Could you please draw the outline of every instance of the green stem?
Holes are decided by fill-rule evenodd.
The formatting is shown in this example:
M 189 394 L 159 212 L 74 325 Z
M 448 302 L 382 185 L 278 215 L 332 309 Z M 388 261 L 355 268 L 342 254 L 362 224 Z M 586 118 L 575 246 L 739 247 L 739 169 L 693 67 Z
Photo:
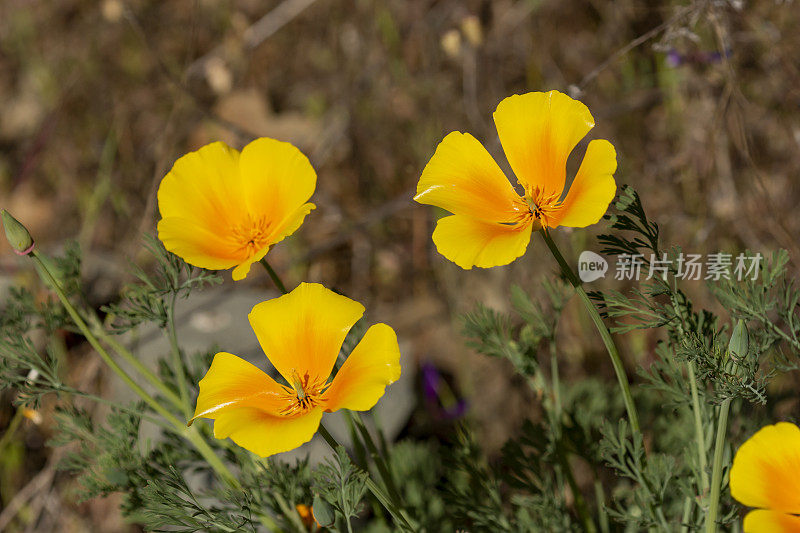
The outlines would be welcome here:
M 609 524 L 609 519 L 605 504 L 605 493 L 601 482 L 599 479 L 595 479 L 594 484 L 595 498 L 597 505 L 598 518 L 600 526 L 601 533 L 609 533 L 610 529 Z
M 688 533 L 689 529 L 689 522 L 693 505 L 692 498 L 690 495 L 685 498 L 681 522 L 681 526 L 680 533 Z
M 143 413 L 126 405 L 115 402 L 93 394 L 69 387 L 59 390 L 67 395 L 68 394 L 87 399 L 106 406 L 130 413 L 158 426 L 165 430 L 174 432 L 174 428 L 162 420 Z
M 700 481 L 699 485 L 701 496 L 707 495 L 709 488 L 709 483 L 707 469 L 707 458 L 705 436 L 702 420 L 702 413 L 699 398 L 696 376 L 695 365 L 693 361 L 687 361 L 687 377 L 690 385 L 690 389 L 692 400 L 692 406 L 695 428 L 695 437 L 698 460 L 698 467 L 700 471 Z M 685 336 L 685 332 L 684 325 L 686 322 L 677 299 L 676 294 L 677 289 L 675 285 L 664 284 L 670 289 L 670 297 L 672 305 L 679 320 L 677 325 L 680 336 Z
M 399 524 L 402 524 L 408 532 L 417 530 L 410 524 L 410 520 L 406 517 L 404 512 L 396 505 L 372 478 L 368 476 L 366 482 L 367 487 L 377 499 Z M 319 428 L 319 432 L 326 441 L 330 448 L 335 452 L 340 445 L 332 435 L 327 430 L 324 425 L 320 424 Z
M 705 436 L 702 420 L 695 370 L 694 362 L 688 360 L 687 364 L 688 378 L 690 385 L 692 401 L 692 408 L 694 416 L 695 432 L 697 451 L 701 480 L 701 487 L 702 495 L 708 494 L 709 484 L 707 469 L 707 462 Z
M 0 440 L 0 456 L 5 457 L 5 448 L 12 439 L 24 416 L 23 411 L 24 407 L 20 406 L 17 409 L 13 417 Z
M 277 491 L 273 491 L 273 496 L 275 499 L 282 512 L 286 518 L 298 532 L 304 532 L 306 529 L 296 510 L 292 510 L 285 498 Z
M 396 487 L 393 476 L 388 464 L 380 453 L 371 436 L 360 414 L 356 412 L 347 411 L 348 415 L 352 418 L 354 424 L 368 448 L 370 455 L 378 470 L 388 490 L 390 497 L 395 501 L 399 501 L 399 493 Z
M 552 409 L 553 429 L 558 442 L 557 451 L 558 459 L 573 495 L 576 510 L 584 526 L 584 530 L 590 533 L 596 533 L 596 526 L 591 517 L 584 498 L 577 484 L 569 460 L 569 452 L 565 450 L 562 435 L 562 407 L 560 393 L 560 384 L 557 354 L 555 340 L 550 338 L 551 385 L 553 398 Z
M 130 351 L 105 331 L 96 315 L 90 315 L 89 320 L 92 324 L 92 333 L 109 346 L 132 367 L 154 387 L 176 408 L 182 408 L 181 398 L 170 389 Z
M 259 262 L 260 262 L 267 272 L 275 285 L 283 295 L 289 293 L 285 285 L 277 274 L 267 261 L 266 258 L 262 258 Z
M 60 285 L 50 272 L 46 265 L 41 259 L 37 251 L 33 251 L 30 255 L 47 284 L 52 288 L 68 313 L 89 343 L 98 353 L 104 361 L 129 387 L 134 392 L 157 413 L 169 422 L 174 432 L 185 437 L 191 442 L 222 479 L 233 486 L 238 486 L 238 482 L 209 446 L 196 431 L 196 429 L 188 428 L 149 394 L 124 371 L 108 353 L 68 299 Z
M 554 413 L 558 424 L 559 434 L 560 434 L 562 411 L 559 370 L 557 353 L 555 339 L 550 339 L 550 358 L 551 374 L 552 388 L 554 407 Z
M 184 369 L 183 360 L 178 342 L 174 317 L 175 313 L 175 304 L 177 295 L 174 294 L 170 305 L 167 309 L 167 333 L 171 347 L 173 370 L 177 382 L 180 395 L 181 408 L 187 420 L 191 419 L 192 415 L 191 403 L 190 402 L 186 377 Z
M 569 461 L 568 455 L 559 443 L 557 454 L 559 461 L 565 474 L 573 496 L 576 510 L 584 526 L 584 530 L 588 533 L 596 533 L 596 526 L 592 520 L 582 494 L 574 477 Z
M 609 331 L 603 322 L 597 309 L 582 287 L 581 282 L 561 254 L 556 245 L 545 228 L 540 232 L 545 242 L 567 278 L 579 296 L 601 336 L 612 362 L 627 411 L 629 422 L 634 433 L 641 433 L 637 411 L 630 391 L 630 387 L 623 363 Z
M 720 406 L 713 459 L 710 500 L 709 501 L 709 510 L 706 519 L 706 533 L 714 533 L 717 529 L 717 519 L 719 511 L 719 502 L 721 490 L 722 470 L 722 459 L 726 438 L 727 426 L 727 422 L 731 400 L 726 398 Z

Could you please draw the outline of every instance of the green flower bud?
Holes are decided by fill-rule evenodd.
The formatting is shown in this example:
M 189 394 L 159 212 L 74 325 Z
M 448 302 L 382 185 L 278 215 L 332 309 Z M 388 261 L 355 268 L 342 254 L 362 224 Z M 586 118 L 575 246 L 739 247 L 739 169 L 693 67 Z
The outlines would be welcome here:
M 8 242 L 18 255 L 29 255 L 33 250 L 34 242 L 28 230 L 17 220 L 3 208 L 0 213 Z
M 732 333 L 728 347 L 728 351 L 731 356 L 737 359 L 743 358 L 747 355 L 749 348 L 749 336 L 747 328 L 743 320 L 739 319 Z
M 312 505 L 312 512 L 315 520 L 316 520 L 320 527 L 332 527 L 335 523 L 335 512 L 331 505 L 325 500 L 318 495 L 315 494 Z

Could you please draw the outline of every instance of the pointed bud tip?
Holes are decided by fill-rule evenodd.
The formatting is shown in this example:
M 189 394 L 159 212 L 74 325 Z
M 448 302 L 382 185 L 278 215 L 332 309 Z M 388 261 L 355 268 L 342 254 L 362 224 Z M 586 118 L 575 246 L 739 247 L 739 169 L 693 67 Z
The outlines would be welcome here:
M 730 338 L 728 349 L 729 353 L 739 358 L 745 357 L 747 355 L 749 348 L 749 334 L 746 325 L 742 319 L 739 319 L 736 324 Z
M 17 255 L 28 255 L 34 250 L 34 242 L 30 234 L 26 228 L 5 209 L 0 209 L 0 214 L 3 224 L 7 240 Z

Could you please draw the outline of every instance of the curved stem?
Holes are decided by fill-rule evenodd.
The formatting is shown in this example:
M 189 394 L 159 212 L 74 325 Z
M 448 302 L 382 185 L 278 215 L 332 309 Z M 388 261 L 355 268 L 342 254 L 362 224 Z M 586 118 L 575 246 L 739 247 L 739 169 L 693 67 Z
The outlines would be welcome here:
M 137 416 L 144 420 L 156 425 L 167 431 L 174 432 L 174 428 L 162 420 L 149 415 L 120 403 L 89 393 L 69 387 L 65 387 L 58 392 L 74 395 L 78 397 L 87 399 L 103 405 L 123 411 Z
M 179 347 L 174 317 L 175 313 L 175 305 L 177 294 L 174 294 L 171 302 L 167 309 L 167 322 L 166 331 L 171 347 L 173 370 L 180 394 L 180 398 L 181 408 L 187 420 L 191 419 L 192 413 L 182 355 Z
M 540 232 L 545 242 L 567 278 L 581 299 L 603 341 L 615 371 L 622 394 L 631 428 L 634 433 L 640 433 L 638 414 L 631 394 L 629 382 L 620 355 L 609 331 L 603 322 L 597 309 L 582 287 L 580 280 L 562 256 L 556 245 L 545 228 Z
M 712 471 L 710 500 L 709 501 L 709 510 L 706 519 L 706 533 L 714 533 L 717 529 L 717 519 L 719 512 L 719 502 L 721 490 L 722 468 L 722 457 L 724 449 L 726 432 L 727 432 L 727 422 L 731 400 L 726 398 L 721 405 L 719 415 L 715 443 Z
M 236 479 L 197 432 L 196 429 L 188 428 L 166 409 L 126 373 L 108 353 L 75 308 L 70 302 L 59 283 L 50 272 L 46 265 L 39 256 L 38 252 L 34 251 L 30 255 L 47 284 L 51 287 L 72 319 L 90 344 L 117 376 L 134 392 L 157 413 L 167 420 L 175 433 L 184 437 L 191 442 L 222 479 L 233 486 L 238 486 Z
M 388 464 L 380 453 L 369 432 L 362 418 L 360 413 L 356 412 L 346 411 L 346 412 L 353 422 L 367 446 L 371 458 L 376 465 L 381 476 L 388 490 L 390 496 L 394 501 L 399 501 L 399 494 L 390 468 Z
M 406 530 L 415 532 L 416 528 L 412 526 L 409 519 L 396 503 L 392 501 L 389 497 L 378 484 L 374 482 L 370 476 L 367 476 L 366 483 L 368 489 L 392 516 L 396 520 L 398 524 L 402 524 Z M 319 427 L 319 432 L 333 451 L 336 451 L 340 445 L 322 423 Z
M 285 285 L 277 274 L 267 261 L 266 258 L 262 258 L 259 262 L 260 262 L 267 272 L 275 285 L 283 295 L 288 293 Z
M 129 350 L 125 347 L 112 336 L 107 333 L 96 315 L 91 314 L 88 321 L 92 323 L 92 333 L 110 347 L 143 377 L 154 387 L 176 408 L 181 408 L 182 404 L 180 397 L 169 388 Z

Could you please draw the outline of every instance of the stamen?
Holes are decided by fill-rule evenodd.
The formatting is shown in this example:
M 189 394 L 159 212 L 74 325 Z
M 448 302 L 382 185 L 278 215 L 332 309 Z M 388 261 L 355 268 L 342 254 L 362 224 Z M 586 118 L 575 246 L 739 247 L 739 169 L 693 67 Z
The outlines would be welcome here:
M 304 413 L 316 407 L 320 404 L 320 396 L 327 388 L 329 384 L 319 380 L 313 380 L 307 372 L 301 377 L 296 369 L 292 369 L 291 374 L 291 382 L 292 388 L 285 387 L 287 406 L 281 411 L 281 415 L 290 416 Z
M 265 216 L 255 217 L 248 215 L 246 219 L 239 224 L 231 228 L 231 233 L 240 250 L 246 255 L 252 255 L 269 244 L 268 240 L 270 236 L 271 223 Z

